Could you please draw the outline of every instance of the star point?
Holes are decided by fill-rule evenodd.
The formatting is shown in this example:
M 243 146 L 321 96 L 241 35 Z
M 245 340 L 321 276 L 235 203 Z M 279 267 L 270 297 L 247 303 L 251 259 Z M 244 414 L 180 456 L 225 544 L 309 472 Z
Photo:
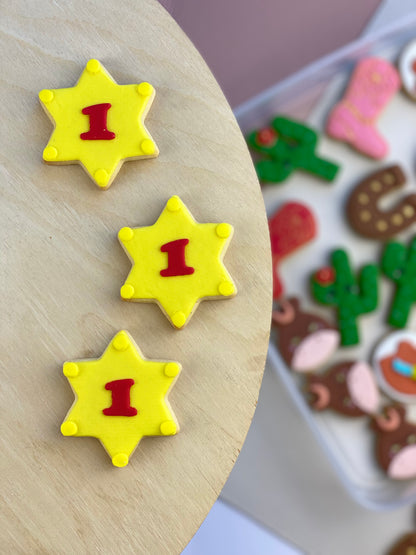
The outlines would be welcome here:
M 39 98 L 42 106 L 54 124 L 55 128 L 43 153 L 43 160 L 49 164 L 65 164 L 80 163 L 85 170 L 100 189 L 108 189 L 124 161 L 157 157 L 160 151 L 143 123 L 154 99 L 155 91 L 152 85 L 146 82 L 128 85 L 118 85 L 98 60 L 91 59 L 87 64 L 76 85 L 72 87 L 59 89 L 44 89 L 40 91 Z
M 144 436 L 156 436 L 175 435 L 180 429 L 167 399 L 169 393 L 181 371 L 181 366 L 178 362 L 149 360 L 144 358 L 139 348 L 126 331 L 120 331 L 111 341 L 101 358 L 66 362 L 62 370 L 75 394 L 76 398 L 61 426 L 61 433 L 65 436 L 91 436 L 99 439 L 110 456 L 114 466 L 122 467 L 127 465 L 131 454 Z
M 121 298 L 130 301 L 156 301 L 175 328 L 180 329 L 186 325 L 200 301 L 206 299 L 219 299 L 235 296 L 237 289 L 222 260 L 233 235 L 233 227 L 227 223 L 197 223 L 179 196 L 173 196 L 167 202 L 165 207 L 154 225 L 136 228 L 124 227 L 118 233 L 119 241 L 134 265 L 120 291 Z

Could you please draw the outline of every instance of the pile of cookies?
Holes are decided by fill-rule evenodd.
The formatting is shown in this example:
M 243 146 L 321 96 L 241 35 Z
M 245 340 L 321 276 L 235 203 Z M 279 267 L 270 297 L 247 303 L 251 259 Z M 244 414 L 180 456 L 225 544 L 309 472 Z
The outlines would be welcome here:
M 416 235 L 408 239 L 396 236 L 412 229 L 416 221 L 416 193 L 404 194 L 401 190 L 408 180 L 399 164 L 379 165 L 389 153 L 389 143 L 376 126 L 381 113 L 388 110 L 390 102 L 403 88 L 410 98 L 416 100 L 416 41 L 412 41 L 401 53 L 397 66 L 384 58 L 370 57 L 357 62 L 343 96 L 331 109 L 326 120 L 325 131 L 328 136 L 353 148 L 358 156 L 363 155 L 374 161 L 375 168 L 350 186 L 344 205 L 345 218 L 357 236 L 374 242 L 374 253 L 381 252 L 378 260 L 369 260 L 359 269 L 354 268 L 354 251 L 343 244 L 328 253 L 329 264 L 316 262 L 316 269 L 308 277 L 309 289 L 304 293 L 317 303 L 334 309 L 335 320 L 303 309 L 300 294 L 287 293 L 279 269 L 285 258 L 301 247 L 304 252 L 318 235 L 318 222 L 311 207 L 298 200 L 283 202 L 269 220 L 273 265 L 275 307 L 272 320 L 277 348 L 289 368 L 304 377 L 302 384 L 309 406 L 316 411 L 330 410 L 349 418 L 366 418 L 375 444 L 375 458 L 381 469 L 392 479 L 404 480 L 416 477 L 416 426 L 407 416 L 408 403 L 416 401 L 416 332 L 409 327 L 410 316 L 416 301 Z M 255 165 L 260 181 L 265 184 L 281 184 L 294 172 L 302 172 L 324 181 L 323 187 L 336 187 L 341 167 L 340 161 L 327 159 L 319 154 L 319 133 L 304 123 L 280 115 L 272 120 L 270 126 L 250 133 L 247 140 L 255 155 Z M 372 357 L 361 359 L 344 353 L 361 342 L 360 316 L 376 312 L 380 308 L 382 279 L 391 283 L 385 324 L 389 330 L 388 334 L 381 333 L 377 344 L 371 345 Z M 386 205 L 391 194 L 399 197 L 395 204 Z M 333 362 L 333 357 L 341 352 L 344 359 Z

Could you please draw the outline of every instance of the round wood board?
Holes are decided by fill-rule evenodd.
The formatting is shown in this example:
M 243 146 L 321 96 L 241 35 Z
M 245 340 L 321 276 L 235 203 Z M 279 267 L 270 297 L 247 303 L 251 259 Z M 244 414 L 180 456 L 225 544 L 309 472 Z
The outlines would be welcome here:
M 254 412 L 267 349 L 271 306 L 271 280 L 268 229 L 261 193 L 245 143 L 223 94 L 197 51 L 164 9 L 155 0 L 85 2 L 80 0 L 31 2 L 19 0 L 2 6 L 1 114 L 2 142 L 0 223 L 2 251 L 1 405 L 1 544 L 5 551 L 31 553 L 178 553 L 184 548 L 214 503 L 239 453 Z M 58 429 L 75 397 L 62 371 L 63 361 L 100 357 L 113 336 L 121 329 L 127 329 L 148 359 L 179 360 L 184 368 L 168 398 L 182 429 L 177 436 L 143 438 L 126 468 L 116 469 L 96 438 L 64 438 Z M 121 302 L 118 292 L 132 266 L 116 237 L 121 226 L 148 226 L 154 223 L 171 195 L 179 195 L 198 222 L 229 222 L 236 230 L 223 262 L 239 288 L 234 299 L 203 301 L 184 330 L 176 331 L 156 304 Z M 157 159 L 125 162 L 110 189 L 101 192 L 79 165 L 49 166 L 42 162 L 42 152 L 53 129 L 36 96 L 41 89 L 74 86 L 89 58 L 98 58 L 119 84 L 151 82 L 157 94 L 145 123 L 161 151 Z

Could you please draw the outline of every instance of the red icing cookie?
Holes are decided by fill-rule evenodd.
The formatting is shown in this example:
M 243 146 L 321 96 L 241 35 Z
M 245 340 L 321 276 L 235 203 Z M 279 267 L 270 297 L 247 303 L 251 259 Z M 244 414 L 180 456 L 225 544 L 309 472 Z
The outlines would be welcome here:
M 283 259 L 298 249 L 312 240 L 317 235 L 317 227 L 315 217 L 308 207 L 298 202 L 290 202 L 283 205 L 269 220 L 273 267 L 273 277 L 274 283 L 273 298 L 277 299 L 283 294 L 284 288 L 282 283 L 278 274 L 278 266 Z

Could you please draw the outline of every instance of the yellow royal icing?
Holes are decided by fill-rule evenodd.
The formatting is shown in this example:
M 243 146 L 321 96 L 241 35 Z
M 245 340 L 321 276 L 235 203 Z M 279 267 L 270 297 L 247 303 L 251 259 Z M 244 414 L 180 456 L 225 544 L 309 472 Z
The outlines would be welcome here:
M 222 263 L 222 259 L 233 234 L 233 227 L 226 223 L 197 223 L 178 196 L 172 196 L 156 222 L 153 226 L 134 228 L 124 227 L 119 231 L 118 238 L 133 264 L 132 268 L 120 292 L 122 299 L 130 301 L 157 301 L 175 328 L 182 328 L 188 321 L 201 299 L 212 298 L 226 298 L 234 296 L 237 292 L 235 284 Z
M 160 153 L 144 124 L 144 119 L 152 103 L 155 93 L 154 88 L 149 83 L 118 85 L 100 63 L 92 58 L 87 64 L 75 87 L 40 91 L 39 96 L 42 105 L 50 118 L 55 123 L 55 128 L 43 153 L 43 160 L 50 164 L 59 164 L 80 163 L 100 189 L 107 189 L 112 183 L 124 160 L 148 158 L 156 157 Z
M 63 371 L 77 397 L 60 428 L 64 436 L 90 436 L 98 438 L 112 459 L 113 465 L 120 467 L 128 465 L 130 455 L 144 436 L 154 436 L 175 435 L 179 430 L 179 426 L 167 400 L 167 396 L 181 371 L 181 366 L 178 362 L 146 360 L 140 350 L 126 331 L 120 331 L 111 341 L 101 358 L 66 362 L 63 367 Z

